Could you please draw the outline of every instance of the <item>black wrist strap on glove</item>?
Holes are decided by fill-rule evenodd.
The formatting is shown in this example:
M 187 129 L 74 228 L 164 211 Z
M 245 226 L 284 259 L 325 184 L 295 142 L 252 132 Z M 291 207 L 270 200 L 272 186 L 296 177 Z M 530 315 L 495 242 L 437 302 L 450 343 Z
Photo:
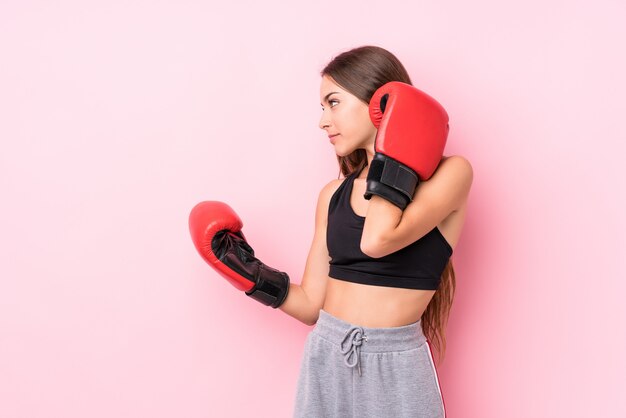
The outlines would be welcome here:
M 256 285 L 245 294 L 271 308 L 278 308 L 285 300 L 289 291 L 290 283 L 289 276 L 285 273 L 265 265 L 254 256 L 254 251 L 240 234 L 225 230 L 217 233 L 213 239 L 212 246 L 215 254 L 225 265 L 242 276 L 255 283 Z
M 247 295 L 264 304 L 273 308 L 277 308 L 283 303 L 287 296 L 289 289 L 289 276 L 285 273 L 272 268 L 260 263 L 259 268 L 256 285 L 250 292 L 246 292 Z
M 377 195 L 391 202 L 402 210 L 411 202 L 416 188 L 419 183 L 419 178 L 414 170 L 396 160 L 376 151 L 371 163 L 366 182 L 366 191 L 363 197 L 369 201 L 372 195 Z

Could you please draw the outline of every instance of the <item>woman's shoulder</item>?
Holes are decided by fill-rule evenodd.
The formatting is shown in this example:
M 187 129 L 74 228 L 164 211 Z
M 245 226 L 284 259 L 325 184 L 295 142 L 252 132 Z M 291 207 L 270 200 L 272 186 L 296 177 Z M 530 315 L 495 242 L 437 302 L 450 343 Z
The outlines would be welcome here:
M 316 223 L 326 223 L 327 215 L 332 197 L 335 193 L 345 178 L 340 179 L 334 179 L 330 181 L 325 185 L 324 185 L 319 193 L 318 197 L 316 213 Z
M 456 155 L 442 156 L 440 163 L 441 164 L 445 162 L 449 164 L 449 162 L 453 162 L 453 164 L 459 164 L 464 166 L 467 168 L 471 169 L 471 165 L 468 159 L 461 155 Z
M 468 177 L 472 177 L 474 173 L 474 169 L 473 169 L 471 164 L 468 159 L 461 155 L 451 155 L 446 158 L 446 162 L 450 165 L 453 165 L 458 174 Z
M 461 155 L 453 155 L 449 156 L 443 156 L 436 170 L 436 171 L 440 171 L 441 167 L 445 167 L 445 171 L 450 175 L 457 177 L 461 177 L 470 180 L 470 184 L 473 177 L 473 169 L 471 164 L 468 159 Z
M 466 200 L 473 181 L 473 169 L 469 161 L 464 157 L 460 155 L 454 155 L 450 156 L 443 156 L 433 175 L 427 180 L 419 183 L 413 200 L 424 201 L 430 200 L 442 202 L 440 206 L 444 204 L 454 204 L 456 210 L 463 205 Z
M 337 190 L 346 179 L 345 177 L 338 179 L 334 179 L 330 181 L 325 185 L 324 186 L 320 192 L 320 197 L 324 197 L 329 201 L 331 197 Z
M 350 174 L 349 174 L 341 178 L 331 180 L 323 186 L 319 194 L 318 201 L 327 207 L 330 201 L 342 184 L 346 181 Z

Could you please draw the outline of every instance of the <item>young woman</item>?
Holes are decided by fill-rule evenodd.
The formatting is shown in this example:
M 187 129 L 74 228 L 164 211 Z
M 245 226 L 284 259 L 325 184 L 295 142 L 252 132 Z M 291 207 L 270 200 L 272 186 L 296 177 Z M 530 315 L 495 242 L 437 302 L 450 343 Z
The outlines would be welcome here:
M 241 230 L 242 222 L 229 206 L 220 202 L 202 202 L 193 209 L 190 218 L 190 230 L 198 251 L 220 274 L 249 296 L 315 327 L 307 337 L 297 387 L 294 417 L 445 417 L 445 406 L 430 345 L 431 341 L 442 360 L 445 352 L 445 327 L 454 295 L 455 277 L 451 256 L 460 236 L 465 217 L 467 200 L 473 177 L 472 166 L 461 156 L 435 155 L 434 171 L 411 186 L 411 182 L 400 181 L 409 197 L 379 188 L 382 174 L 380 155 L 374 146 L 381 147 L 382 133 L 390 151 L 396 137 L 406 135 L 412 142 L 387 161 L 398 177 L 414 171 L 396 163 L 413 152 L 419 160 L 431 143 L 414 147 L 434 130 L 444 147 L 448 131 L 447 113 L 431 96 L 414 92 L 408 72 L 394 55 L 381 47 L 363 46 L 339 54 L 322 70 L 320 92 L 322 111 L 319 127 L 327 133 L 336 153 L 343 179 L 332 180 L 319 192 L 313 240 L 300 286 L 291 282 L 287 274 L 267 266 L 257 259 Z M 391 106 L 401 106 L 381 97 L 371 100 L 378 89 L 390 82 L 405 83 L 397 93 L 411 99 L 417 95 L 428 107 L 414 116 L 408 104 L 390 116 Z M 390 120 L 376 127 L 370 115 L 385 115 Z M 427 127 L 425 134 L 416 132 L 410 124 L 422 124 Z M 406 121 L 394 115 L 404 113 Z

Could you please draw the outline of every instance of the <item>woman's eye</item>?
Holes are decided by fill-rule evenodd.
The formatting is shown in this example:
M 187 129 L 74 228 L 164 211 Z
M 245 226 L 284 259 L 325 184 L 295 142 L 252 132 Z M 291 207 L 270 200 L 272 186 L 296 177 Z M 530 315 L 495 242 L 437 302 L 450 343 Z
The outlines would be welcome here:
M 336 100 L 332 99 L 328 101 L 329 104 L 336 103 L 340 103 Z M 321 108 L 323 112 L 324 108 L 324 107 Z M 333 108 L 331 107 L 335 107 L 331 105 L 330 107 Z

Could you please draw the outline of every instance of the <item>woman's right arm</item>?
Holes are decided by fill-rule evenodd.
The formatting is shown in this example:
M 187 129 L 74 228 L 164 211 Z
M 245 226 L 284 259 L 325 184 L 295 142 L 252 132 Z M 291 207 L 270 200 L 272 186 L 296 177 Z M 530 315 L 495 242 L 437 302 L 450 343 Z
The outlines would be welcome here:
M 330 199 L 343 179 L 337 179 L 330 182 L 322 189 L 318 197 L 315 220 L 315 229 L 313 241 L 307 259 L 304 274 L 300 285 L 291 283 L 288 295 L 284 302 L 279 308 L 291 316 L 308 325 L 313 325 L 317 322 L 320 311 L 324 303 L 328 278 L 330 258 L 326 243 L 327 217 Z

